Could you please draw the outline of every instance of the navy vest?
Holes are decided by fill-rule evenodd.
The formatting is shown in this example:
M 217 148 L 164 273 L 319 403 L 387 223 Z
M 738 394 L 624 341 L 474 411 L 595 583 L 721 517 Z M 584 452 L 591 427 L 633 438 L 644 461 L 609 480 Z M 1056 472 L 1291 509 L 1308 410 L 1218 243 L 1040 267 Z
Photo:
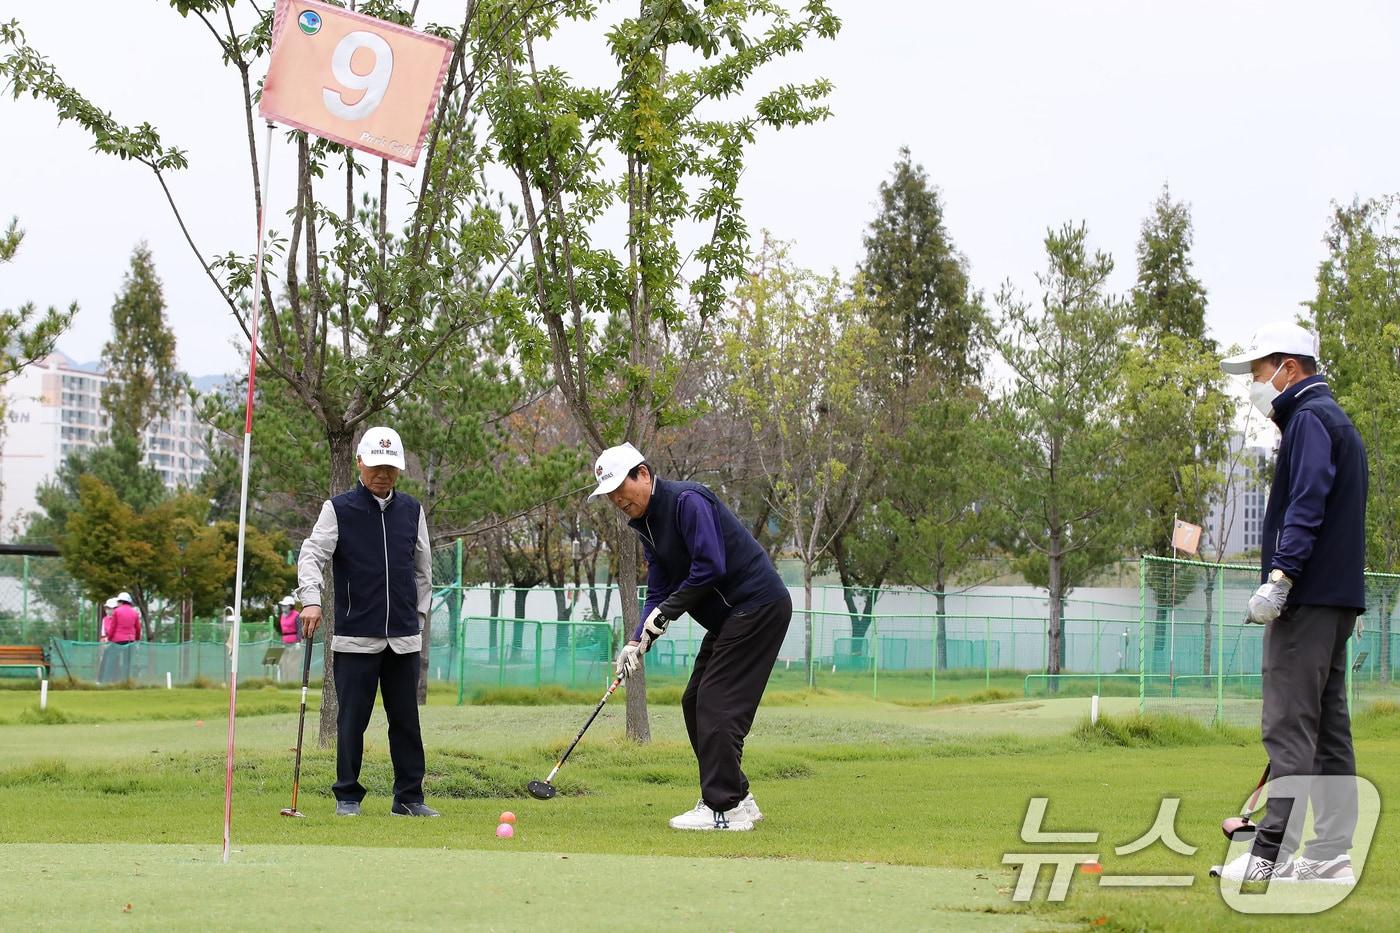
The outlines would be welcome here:
M 420 502 L 397 490 L 383 511 L 374 496 L 359 482 L 353 489 L 330 500 L 337 518 L 338 536 L 333 559 L 335 598 L 335 635 L 386 638 L 420 634 L 414 560 L 421 510 Z
M 725 574 L 705 598 L 688 613 L 707 630 L 720 626 L 733 612 L 758 607 L 790 596 L 767 554 L 748 530 L 708 487 L 697 483 L 656 479 L 647 511 L 641 518 L 630 520 L 628 525 L 646 538 L 666 579 L 674 587 L 679 587 L 690 575 L 691 558 L 679 528 L 678 515 L 678 496 L 685 491 L 695 491 L 714 506 L 718 530 L 725 553 Z
M 1289 594 L 1289 604 L 1365 609 L 1365 512 L 1369 478 L 1365 449 L 1358 431 L 1333 397 L 1328 386 L 1315 376 L 1287 390 L 1274 402 L 1274 418 L 1287 437 L 1289 424 L 1298 412 L 1307 411 L 1316 416 L 1327 430 L 1331 444 L 1330 455 L 1335 472 L 1311 555 Z M 1262 571 L 1267 578 L 1281 535 L 1283 521 L 1289 502 L 1293 466 L 1288 444 L 1281 444 L 1266 510 L 1261 539 Z

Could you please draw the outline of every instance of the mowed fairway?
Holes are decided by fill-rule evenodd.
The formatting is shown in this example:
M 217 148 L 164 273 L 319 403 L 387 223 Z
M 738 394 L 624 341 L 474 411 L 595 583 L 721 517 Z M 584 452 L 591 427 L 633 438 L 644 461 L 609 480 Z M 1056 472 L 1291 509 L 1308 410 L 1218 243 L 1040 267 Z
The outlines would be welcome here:
M 695 775 L 677 706 L 652 708 L 653 745 L 640 748 L 622 739 L 622 703 L 607 708 L 557 782 L 561 797 L 542 803 L 523 794 L 526 781 L 542 776 L 589 711 L 586 705 L 454 707 L 437 693 L 423 712 L 429 758 L 428 795 L 443 819 L 409 820 L 387 816 L 390 776 L 381 717 L 371 723 L 364 816 L 351 821 L 331 816 L 332 753 L 312 748 L 304 767 L 301 821 L 278 816 L 290 792 L 296 693 L 263 688 L 240 693 L 239 750 L 232 864 L 220 865 L 225 695 L 217 691 L 58 691 L 50 696 L 50 723 L 36 723 L 35 694 L 0 690 L 0 913 L 9 929 L 381 929 L 388 927 L 519 929 L 613 929 L 647 924 L 700 929 L 1138 929 L 1387 928 L 1400 905 L 1400 872 L 1384 819 L 1356 892 L 1323 917 L 1243 917 L 1228 909 L 1205 871 L 1225 853 L 1218 820 L 1239 807 L 1263 762 L 1256 735 L 1161 721 L 1108 720 L 1100 730 L 1086 728 L 1085 700 L 1021 700 L 967 705 L 903 706 L 831 694 L 776 693 L 760 714 L 744 761 L 767 819 L 751 833 L 685 834 L 667 829 L 665 820 L 696 802 Z M 1016 873 L 1001 862 L 1004 852 L 1098 851 L 1105 875 L 1194 874 L 1194 886 L 1176 889 L 1100 889 L 1093 875 L 1077 874 L 1065 903 L 1045 903 L 1048 868 L 1032 905 L 1011 902 Z M 1400 716 L 1392 709 L 1357 718 L 1358 757 L 1385 800 L 1400 782 Z M 1197 853 L 1182 857 L 1160 844 L 1121 858 L 1113 850 L 1145 835 L 1166 795 L 1182 798 L 1175 829 Z M 1098 845 L 1028 846 L 1018 838 L 1029 797 L 1049 796 L 1046 831 L 1099 831 Z M 516 839 L 495 839 L 496 816 L 507 808 L 519 815 Z M 1117 718 L 1135 710 L 1135 701 L 1108 698 L 1104 710 Z

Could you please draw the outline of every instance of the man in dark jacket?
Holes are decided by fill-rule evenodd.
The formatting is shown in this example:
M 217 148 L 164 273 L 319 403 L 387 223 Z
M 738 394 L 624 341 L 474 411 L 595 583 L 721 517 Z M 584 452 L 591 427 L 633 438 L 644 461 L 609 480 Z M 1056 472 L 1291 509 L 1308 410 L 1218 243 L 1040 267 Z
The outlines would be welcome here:
M 701 797 L 696 806 L 669 821 L 671 828 L 701 830 L 749 830 L 762 817 L 741 766 L 744 743 L 792 617 L 790 594 L 757 540 L 709 488 L 697 483 L 660 480 L 631 443 L 604 450 L 594 469 L 599 485 L 589 498 L 604 495 L 629 518 L 629 526 L 639 534 L 648 566 L 647 593 L 641 622 L 617 657 L 617 675 L 630 674 L 641 666 L 642 658 L 671 622 L 686 612 L 706 630 L 682 702 L 685 723 L 699 766 Z
M 1307 843 L 1306 856 L 1287 860 L 1298 848 L 1307 801 L 1301 799 L 1291 826 L 1294 799 L 1271 796 L 1250 852 L 1219 870 L 1225 877 L 1240 880 L 1276 879 L 1354 883 L 1349 854 L 1357 816 L 1354 752 L 1345 693 L 1347 642 L 1365 605 L 1365 510 L 1368 482 L 1366 455 L 1359 433 L 1334 399 L 1325 380 L 1317 374 L 1317 344 L 1313 333 L 1284 321 L 1261 329 L 1246 352 L 1221 363 L 1227 373 L 1251 373 L 1250 400 L 1282 433 L 1262 536 L 1262 583 L 1249 602 L 1248 621 L 1264 625 L 1262 736 L 1274 779 L 1298 775 L 1331 776 L 1313 783 L 1314 838 Z
M 392 815 L 436 817 L 439 813 L 424 804 L 422 784 L 426 765 L 416 705 L 422 632 L 431 600 L 431 551 L 427 524 L 421 504 L 394 488 L 405 461 L 400 436 L 388 427 L 369 428 L 359 443 L 357 458 L 360 480 L 353 489 L 325 502 L 311 535 L 303 542 L 298 562 L 299 593 L 303 606 L 300 618 L 308 643 L 322 620 L 321 591 L 325 563 L 331 560 L 334 569 L 335 629 L 330 643 L 337 700 L 337 780 L 333 787 L 337 815 L 357 816 L 367 789 L 359 782 L 364 736 L 378 691 L 382 692 L 394 776 Z

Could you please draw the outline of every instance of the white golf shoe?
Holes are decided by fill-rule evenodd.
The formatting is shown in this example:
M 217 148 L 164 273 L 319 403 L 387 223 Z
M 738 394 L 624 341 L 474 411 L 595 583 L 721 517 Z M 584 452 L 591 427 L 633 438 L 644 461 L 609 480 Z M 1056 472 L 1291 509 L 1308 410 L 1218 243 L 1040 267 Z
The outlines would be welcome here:
M 737 808 L 746 811 L 750 820 L 755 823 L 764 819 L 763 813 L 760 810 L 751 791 L 740 803 Z
M 749 812 L 742 804 L 728 811 L 719 811 L 711 809 L 702 799 L 697 803 L 696 807 L 671 819 L 668 824 L 672 829 L 685 830 L 713 830 L 744 831 L 751 830 L 754 824 Z
M 1279 868 L 1276 877 L 1280 880 L 1331 884 L 1354 885 L 1356 881 L 1349 856 L 1344 854 L 1330 859 L 1312 859 L 1301 857 L 1295 858 Z
M 1246 852 L 1227 864 L 1212 866 L 1209 873 L 1211 877 L 1218 877 L 1228 880 L 1247 882 L 1267 881 L 1276 878 L 1279 866 L 1274 861 L 1253 856 L 1252 852 Z

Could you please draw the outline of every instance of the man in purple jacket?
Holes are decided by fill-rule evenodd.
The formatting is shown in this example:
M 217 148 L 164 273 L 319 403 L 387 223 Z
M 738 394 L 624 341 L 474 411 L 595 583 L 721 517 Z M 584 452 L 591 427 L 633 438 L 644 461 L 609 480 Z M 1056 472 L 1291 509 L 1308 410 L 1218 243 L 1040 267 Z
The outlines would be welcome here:
M 629 675 L 641 666 L 642 658 L 671 622 L 686 612 L 706 630 L 681 702 L 687 731 L 699 765 L 701 797 L 696 806 L 669 821 L 671 828 L 695 830 L 749 830 L 762 817 L 741 766 L 743 746 L 792 617 L 791 598 L 765 550 L 711 490 L 698 483 L 661 480 L 631 443 L 604 450 L 594 467 L 598 485 L 590 497 L 605 496 L 629 518 L 629 526 L 639 534 L 648 566 L 647 593 L 641 622 L 617 657 L 617 675 Z
M 1314 837 L 1306 845 L 1306 857 L 1287 858 L 1297 852 L 1307 800 L 1295 801 L 1300 809 L 1290 826 L 1295 800 L 1271 795 L 1250 852 L 1213 872 L 1235 880 L 1281 880 L 1355 883 L 1349 856 L 1357 815 L 1354 753 L 1345 692 L 1347 645 L 1359 614 L 1365 611 L 1365 510 L 1368 487 L 1366 454 L 1359 433 L 1334 399 L 1325 380 L 1317 374 L 1317 342 L 1312 332 L 1284 321 L 1262 328 L 1244 353 L 1221 362 L 1226 373 L 1251 374 L 1250 399 L 1282 432 L 1274 478 L 1263 523 L 1261 585 L 1249 601 L 1248 621 L 1264 625 L 1262 738 L 1271 766 L 1271 779 L 1299 775 L 1326 775 L 1332 779 L 1313 782 Z

